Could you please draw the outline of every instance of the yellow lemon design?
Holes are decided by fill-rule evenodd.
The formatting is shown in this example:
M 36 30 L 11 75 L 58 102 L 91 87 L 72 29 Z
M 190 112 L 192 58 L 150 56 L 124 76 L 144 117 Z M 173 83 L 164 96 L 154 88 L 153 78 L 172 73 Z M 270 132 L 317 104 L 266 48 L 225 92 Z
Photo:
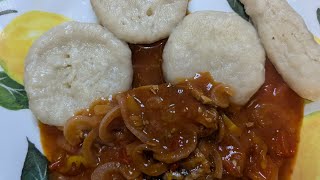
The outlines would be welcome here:
M 21 84 L 23 84 L 24 64 L 24 60 L 27 54 L 29 49 L 34 41 L 45 32 L 53 27 L 62 23 L 69 20 L 67 18 L 57 14 L 45 12 L 37 11 L 31 11 L 17 17 L 9 23 L 1 33 L 0 36 L 0 64 L 9 76 L 16 81 Z
M 315 36 L 314 38 L 317 43 L 320 44 L 320 38 L 319 38 Z
M 320 112 L 316 112 L 305 117 L 303 121 L 301 132 L 299 148 L 297 158 L 296 164 L 293 175 L 293 180 L 303 180 L 301 179 L 310 180 L 320 180 L 320 160 L 319 162 L 320 156 L 320 142 L 319 144 L 320 136 Z

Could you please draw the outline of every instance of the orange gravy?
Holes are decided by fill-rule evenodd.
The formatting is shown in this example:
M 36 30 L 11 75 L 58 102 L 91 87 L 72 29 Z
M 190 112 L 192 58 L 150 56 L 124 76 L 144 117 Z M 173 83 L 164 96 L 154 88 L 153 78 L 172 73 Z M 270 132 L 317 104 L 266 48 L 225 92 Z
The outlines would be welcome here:
M 275 167 L 280 168 L 279 173 L 279 179 L 287 179 L 291 173 L 293 164 L 297 149 L 302 118 L 303 116 L 303 99 L 290 89 L 277 72 L 271 63 L 267 60 L 266 65 L 266 79 L 264 84 L 245 106 L 240 107 L 232 106 L 225 112 L 230 118 L 241 130 L 242 134 L 236 138 L 227 135 L 219 145 L 219 151 L 222 157 L 225 171 L 224 178 L 234 179 L 234 177 L 239 177 L 244 173 L 248 176 L 263 179 L 262 174 L 272 178 L 272 171 Z M 133 85 L 131 86 L 136 87 L 153 84 L 160 84 L 164 83 L 161 64 L 162 64 L 162 54 L 166 39 L 150 45 L 130 45 L 132 52 L 132 59 L 134 71 Z M 56 154 L 61 151 L 57 143 L 57 139 L 63 138 L 63 133 L 57 128 L 39 123 L 42 144 L 45 154 L 50 162 L 55 159 Z M 269 163 L 268 167 L 260 168 L 260 164 L 256 164 L 254 159 L 263 157 L 264 150 L 248 148 L 248 144 L 254 141 L 258 144 L 261 140 L 268 146 L 266 160 L 273 163 Z M 85 172 L 81 178 L 89 178 L 91 170 Z M 102 100 L 94 103 L 96 104 L 104 104 L 107 102 Z M 237 168 L 241 165 L 244 169 Z

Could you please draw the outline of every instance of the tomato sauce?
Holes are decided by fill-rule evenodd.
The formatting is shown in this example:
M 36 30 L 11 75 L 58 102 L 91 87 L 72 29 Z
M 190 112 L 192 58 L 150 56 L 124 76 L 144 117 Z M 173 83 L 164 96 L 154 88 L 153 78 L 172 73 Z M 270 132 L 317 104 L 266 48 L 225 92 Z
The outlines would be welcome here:
M 264 84 L 245 106 L 241 107 L 232 107 L 226 112 L 233 122 L 241 129 L 242 133 L 240 137 L 231 136 L 222 142 L 219 149 L 224 155 L 223 160 L 225 165 L 231 169 L 229 172 L 236 176 L 240 175 L 243 170 L 252 178 L 263 179 L 270 179 L 273 175 L 270 173 L 279 166 L 279 179 L 290 179 L 289 177 L 292 172 L 295 157 L 299 141 L 299 136 L 303 115 L 303 108 L 304 104 L 303 99 L 296 94 L 283 80 L 271 63 L 267 60 L 266 65 L 266 78 Z M 264 164 L 255 164 L 265 157 L 266 168 Z M 257 144 L 256 149 L 249 147 L 249 144 Z M 267 145 L 263 148 L 258 146 L 263 144 Z M 248 156 L 244 162 L 242 156 Z M 241 167 L 246 167 L 243 169 L 238 169 Z M 243 161 L 238 161 L 239 158 Z M 261 159 L 258 161 L 255 159 Z
M 163 76 L 162 69 L 162 57 L 163 49 L 167 40 L 166 39 L 149 45 L 135 45 L 131 44 L 130 47 L 132 54 L 133 71 L 134 73 L 133 78 L 133 82 L 132 84 L 133 88 L 152 84 L 161 84 L 165 83 Z
M 266 78 L 265 82 L 262 86 L 246 105 L 241 107 L 232 105 L 224 112 L 234 124 L 236 128 L 227 130 L 223 139 L 218 145 L 219 152 L 222 157 L 224 172 L 224 179 L 232 179 L 244 177 L 255 179 L 269 179 L 279 174 L 279 179 L 288 179 L 292 171 L 292 168 L 298 145 L 300 129 L 303 115 L 303 99 L 288 87 L 271 63 L 267 60 L 266 65 Z M 160 84 L 164 83 L 161 66 L 162 62 L 162 54 L 166 39 L 150 45 L 130 45 L 132 52 L 132 59 L 134 71 L 133 85 L 131 86 L 136 87 L 153 84 Z M 58 144 L 60 139 L 63 139 L 63 132 L 57 128 L 40 123 L 41 140 L 45 154 L 50 162 L 57 159 L 59 154 L 63 151 Z M 124 154 L 121 150 L 110 150 L 111 153 L 105 155 L 106 158 L 117 158 L 123 161 L 127 160 Z M 89 179 L 92 169 L 85 169 L 77 179 Z M 107 102 L 102 100 L 94 103 L 104 104 Z M 89 111 L 93 111 L 92 107 Z

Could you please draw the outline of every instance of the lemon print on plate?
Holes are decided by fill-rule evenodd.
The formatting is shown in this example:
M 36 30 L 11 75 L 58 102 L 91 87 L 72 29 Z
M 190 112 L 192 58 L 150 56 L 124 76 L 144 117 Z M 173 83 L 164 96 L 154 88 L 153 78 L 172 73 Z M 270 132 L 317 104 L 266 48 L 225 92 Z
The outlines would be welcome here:
M 46 12 L 38 11 L 31 11 L 17 17 L 13 20 L 5 27 L 1 33 L 0 40 L 0 64 L 8 75 L 14 80 L 19 83 L 23 85 L 24 64 L 24 60 L 27 54 L 29 49 L 34 41 L 45 32 L 53 27 L 62 23 L 69 20 L 69 19 L 61 15 Z
M 302 129 L 301 130 L 300 141 L 296 164 L 293 175 L 293 180 L 320 180 L 320 160 L 319 162 L 320 156 L 319 152 L 320 150 L 320 145 L 319 141 L 320 137 L 320 111 L 311 114 L 305 117 L 303 121 Z
M 320 38 L 319 38 L 315 36 L 314 38 L 317 43 L 320 44 Z
M 304 117 L 300 135 L 300 142 L 297 157 L 296 164 L 293 171 L 292 180 L 299 180 L 304 179 L 309 180 L 320 180 L 320 160 L 319 162 L 320 156 L 319 152 L 320 150 L 320 143 L 318 143 L 320 138 L 320 110 Z M 314 36 L 315 41 L 320 45 L 320 38 Z M 306 100 L 306 104 L 311 103 L 311 101 Z

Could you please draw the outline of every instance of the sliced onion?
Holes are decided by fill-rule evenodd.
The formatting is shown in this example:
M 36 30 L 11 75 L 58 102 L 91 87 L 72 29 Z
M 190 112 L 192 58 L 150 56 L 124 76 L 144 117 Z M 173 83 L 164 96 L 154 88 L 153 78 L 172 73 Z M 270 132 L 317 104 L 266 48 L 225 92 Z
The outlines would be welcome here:
M 214 168 L 213 176 L 220 179 L 222 178 L 223 170 L 222 159 L 214 144 L 208 141 L 201 141 L 199 144 L 199 149 L 204 155 L 210 164 L 210 166 Z
M 126 146 L 126 151 L 127 155 L 131 157 L 134 151 L 137 146 L 141 145 L 141 142 L 137 140 L 127 145 Z
M 111 175 L 114 173 L 118 173 L 122 175 L 124 179 L 134 179 L 139 177 L 141 173 L 134 168 L 129 167 L 131 166 L 126 166 L 118 162 L 109 162 L 102 165 L 101 165 L 95 169 L 91 176 L 91 180 L 102 180 L 107 175 Z
M 127 179 L 134 179 L 138 178 L 141 174 L 141 171 L 139 171 L 135 168 L 134 168 L 129 165 L 121 165 L 120 170 L 121 170 L 121 174 Z
M 144 157 L 144 151 L 151 151 L 148 145 L 143 144 L 138 146 L 137 146 L 132 154 L 132 157 L 133 161 L 139 170 L 146 174 L 150 176 L 158 176 L 166 172 L 168 169 L 167 165 L 162 162 L 151 162 L 154 160 L 149 160 Z
M 83 131 L 88 130 L 92 130 L 98 123 L 98 121 L 97 119 L 98 118 L 79 115 L 78 116 L 74 116 L 70 118 L 67 122 L 64 127 L 64 136 L 68 142 L 69 143 L 74 146 L 80 144 L 81 142 L 81 138 Z
M 93 109 L 96 116 L 97 115 L 105 115 L 112 107 L 110 104 L 110 103 L 106 104 L 100 105 L 95 105 Z
M 205 158 L 203 154 L 201 153 L 199 149 L 196 149 L 189 157 L 185 159 L 180 162 L 180 166 L 185 169 L 189 170 L 189 171 L 194 169 L 198 169 L 197 166 L 201 166 L 203 168 L 208 162 Z
M 231 88 L 221 83 L 219 83 L 212 89 L 211 93 L 211 97 L 217 106 L 224 108 L 227 108 L 229 106 L 230 102 L 229 98 L 234 94 Z
M 224 114 L 222 115 L 224 123 L 226 127 L 227 129 L 228 127 L 229 132 L 234 135 L 238 137 L 240 137 L 240 136 L 242 133 L 242 129 L 237 126 L 231 119 Z
M 92 146 L 94 142 L 98 136 L 98 132 L 97 128 L 96 128 L 91 131 L 90 132 L 84 140 L 81 151 L 86 161 L 86 162 L 85 166 L 90 167 L 95 167 L 97 165 L 98 161 L 94 154 L 94 152 L 92 152 Z
M 186 143 L 180 145 L 180 146 L 177 150 L 170 152 L 170 147 L 168 151 L 166 150 L 162 147 L 152 147 L 152 149 L 154 153 L 154 158 L 160 161 L 167 163 L 173 163 L 185 158 L 186 158 L 196 149 L 197 143 L 197 133 L 189 128 L 187 128 L 187 127 L 183 129 L 183 136 L 181 136 Z M 171 146 L 166 144 L 167 145 L 162 144 L 162 146 Z M 194 126 L 189 126 L 192 127 Z
M 104 117 L 101 122 L 99 128 L 99 136 L 101 140 L 105 143 L 108 143 L 114 140 L 114 137 L 112 133 L 108 129 L 108 127 L 113 120 L 121 116 L 121 113 L 120 108 L 121 107 L 117 106 L 113 108 L 104 116 Z
M 211 168 L 210 164 L 203 154 L 204 153 L 201 153 L 199 149 L 197 149 L 193 152 L 194 153 L 181 162 L 181 167 L 188 170 L 190 173 L 191 174 L 187 175 L 185 179 L 208 179 L 206 180 L 213 179 L 217 179 L 213 177 Z
M 117 172 L 121 171 L 120 170 L 120 165 L 122 165 L 118 162 L 110 162 L 106 163 L 97 167 L 93 172 L 91 175 L 91 180 L 101 180 L 105 179 L 104 177 L 109 174 Z
M 145 143 L 146 142 L 151 142 L 150 138 L 148 138 L 148 136 L 141 131 L 136 128 L 131 122 L 128 111 L 129 111 L 127 106 L 126 103 L 127 99 L 126 95 L 122 94 L 119 94 L 117 97 L 118 102 L 120 106 L 122 117 L 124 122 L 126 126 L 131 132 L 133 134 L 140 140 Z M 138 111 L 137 107 L 134 107 L 133 109 L 134 111 Z
M 223 139 L 225 134 L 225 125 L 223 120 L 221 116 L 218 118 L 218 125 L 219 131 L 216 139 L 216 143 L 220 143 Z

